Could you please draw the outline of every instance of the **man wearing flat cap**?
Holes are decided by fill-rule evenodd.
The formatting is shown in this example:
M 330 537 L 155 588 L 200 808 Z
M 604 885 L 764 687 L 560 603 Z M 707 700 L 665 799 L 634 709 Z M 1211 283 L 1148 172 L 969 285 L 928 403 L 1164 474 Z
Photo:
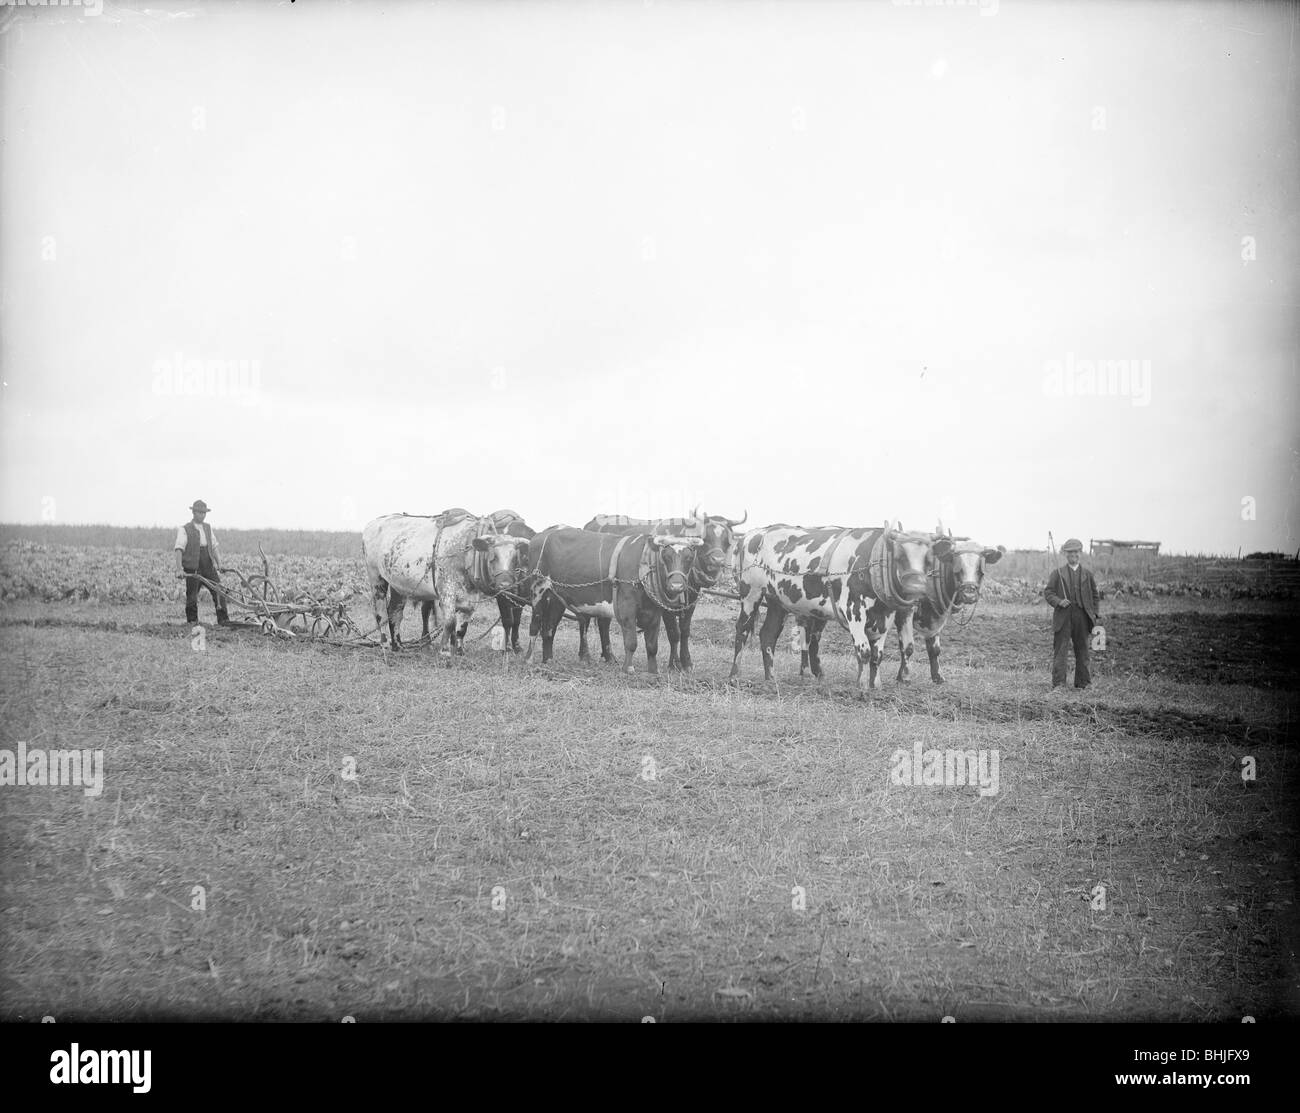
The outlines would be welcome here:
M 198 599 L 204 585 L 195 574 L 219 584 L 219 549 L 212 527 L 205 522 L 209 508 L 203 500 L 198 500 L 191 505 L 192 520 L 179 527 L 175 538 L 176 576 L 185 580 L 186 588 L 185 615 L 187 623 L 192 625 L 198 621 Z M 225 598 L 212 588 L 208 588 L 212 595 L 219 625 L 226 625 L 229 621 Z
M 1099 619 L 1100 596 L 1093 575 L 1081 566 L 1082 542 L 1072 537 L 1061 547 L 1068 564 L 1051 572 L 1043 596 L 1053 608 L 1054 653 L 1052 675 L 1052 688 L 1063 686 L 1066 681 L 1068 648 L 1073 645 L 1075 664 L 1074 686 L 1078 689 L 1086 688 L 1091 680 L 1089 669 L 1089 640 L 1092 629 Z

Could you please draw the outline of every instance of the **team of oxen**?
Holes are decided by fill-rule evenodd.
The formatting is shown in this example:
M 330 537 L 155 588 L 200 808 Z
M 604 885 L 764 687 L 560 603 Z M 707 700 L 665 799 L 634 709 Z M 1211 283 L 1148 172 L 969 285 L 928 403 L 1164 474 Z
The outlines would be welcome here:
M 419 601 L 425 637 L 434 616 L 442 655 L 462 652 L 468 621 L 476 607 L 491 598 L 497 602 L 506 648 L 520 653 L 519 630 L 524 606 L 532 608 L 527 659 L 540 635 L 543 663 L 551 660 L 556 630 L 566 615 L 578 621 L 581 660 L 589 660 L 588 632 L 592 618 L 597 622 L 603 661 L 612 662 L 610 623 L 617 620 L 623 638 L 623 667 L 632 673 L 639 632 L 644 637 L 648 670 L 657 673 L 660 624 L 670 643 L 669 669 L 690 670 L 690 625 L 701 591 L 740 597 L 731 677 L 738 675 L 740 655 L 765 604 L 759 637 L 766 679 L 771 680 L 776 646 L 788 614 L 800 626 L 801 668 L 821 679 L 820 636 L 831 619 L 849 632 L 857 658 L 860 685 L 878 688 L 884 641 L 891 624 L 898 637 L 901 659 L 898 680 L 908 681 L 915 632 L 924 636 L 933 682 L 943 683 L 939 665 L 941 630 L 956 608 L 977 602 L 986 566 L 997 562 L 1003 552 L 945 532 L 914 532 L 886 524 L 872 528 L 768 526 L 740 532 L 744 520 L 693 512 L 689 517 L 651 520 L 598 513 L 582 530 L 558 524 L 536 533 L 515 511 L 503 510 L 482 517 L 457 507 L 434 516 L 392 514 L 370 521 L 363 531 L 363 550 L 381 642 L 386 650 L 401 645 L 399 632 L 407 601 Z M 720 576 L 730 566 L 737 592 L 718 591 Z

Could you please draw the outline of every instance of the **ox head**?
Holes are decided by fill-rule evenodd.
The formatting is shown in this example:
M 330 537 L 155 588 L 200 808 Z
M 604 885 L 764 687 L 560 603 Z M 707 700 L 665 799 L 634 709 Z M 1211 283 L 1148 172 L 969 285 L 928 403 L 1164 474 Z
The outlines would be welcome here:
M 701 573 L 710 581 L 714 581 L 733 556 L 738 527 L 747 520 L 747 509 L 741 519 L 735 520 L 720 516 L 704 516 L 697 505 L 690 515 L 702 524 L 702 547 L 695 557 Z
M 682 537 L 667 535 L 654 535 L 649 542 L 657 552 L 658 562 L 658 577 L 661 588 L 665 595 L 674 598 L 681 596 L 686 589 L 694 551 L 704 543 L 700 537 Z
M 925 596 L 928 582 L 927 577 L 934 547 L 941 542 L 933 542 L 929 535 L 904 531 L 901 527 L 893 528 L 886 522 L 886 532 L 892 552 L 895 586 L 904 599 L 910 603 Z
M 946 594 L 950 594 L 957 605 L 973 604 L 978 600 L 985 573 L 985 565 L 996 563 L 1006 550 L 1002 547 L 987 548 L 968 538 L 953 538 L 950 533 L 947 537 L 936 536 L 932 548 L 934 559 L 931 575 L 942 575 Z
M 474 538 L 471 544 L 474 551 L 485 558 L 485 577 L 494 591 L 508 591 L 516 587 L 524 577 L 528 568 L 529 543 L 527 539 L 499 533 L 490 533 Z

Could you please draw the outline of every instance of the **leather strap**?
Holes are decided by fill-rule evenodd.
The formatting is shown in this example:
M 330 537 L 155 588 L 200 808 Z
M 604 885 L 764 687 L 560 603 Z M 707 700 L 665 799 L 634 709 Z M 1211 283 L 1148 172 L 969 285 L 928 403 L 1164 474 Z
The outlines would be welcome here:
M 613 551 L 609 562 L 607 579 L 614 582 L 617 578 L 617 562 L 622 550 L 633 537 L 640 537 L 645 535 L 623 535 L 619 540 Z
M 853 532 L 853 526 L 842 530 L 832 541 L 825 555 L 823 569 L 827 576 L 833 575 L 834 570 L 831 566 L 834 555 L 844 538 Z M 827 590 L 831 601 L 833 616 L 842 627 L 847 628 L 847 620 L 841 601 L 837 600 L 834 591 L 829 587 L 829 580 Z M 846 597 L 849 589 L 849 580 L 850 570 L 846 565 L 846 573 L 842 579 L 840 595 L 841 600 Z

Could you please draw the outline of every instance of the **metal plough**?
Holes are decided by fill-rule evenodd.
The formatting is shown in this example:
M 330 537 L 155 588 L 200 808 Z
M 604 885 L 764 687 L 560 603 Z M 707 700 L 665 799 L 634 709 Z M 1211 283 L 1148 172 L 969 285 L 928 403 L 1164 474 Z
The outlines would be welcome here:
M 196 573 L 189 574 L 231 604 L 247 612 L 251 620 L 233 624 L 261 628 L 264 633 L 291 638 L 306 637 L 350 640 L 358 644 L 376 644 L 348 615 L 346 602 L 326 600 L 304 590 L 291 595 L 280 590 L 269 577 L 269 559 L 258 544 L 262 567 L 262 574 L 247 575 L 240 569 L 223 567 L 219 571 L 220 576 L 235 576 L 239 581 L 239 588 L 211 580 Z

